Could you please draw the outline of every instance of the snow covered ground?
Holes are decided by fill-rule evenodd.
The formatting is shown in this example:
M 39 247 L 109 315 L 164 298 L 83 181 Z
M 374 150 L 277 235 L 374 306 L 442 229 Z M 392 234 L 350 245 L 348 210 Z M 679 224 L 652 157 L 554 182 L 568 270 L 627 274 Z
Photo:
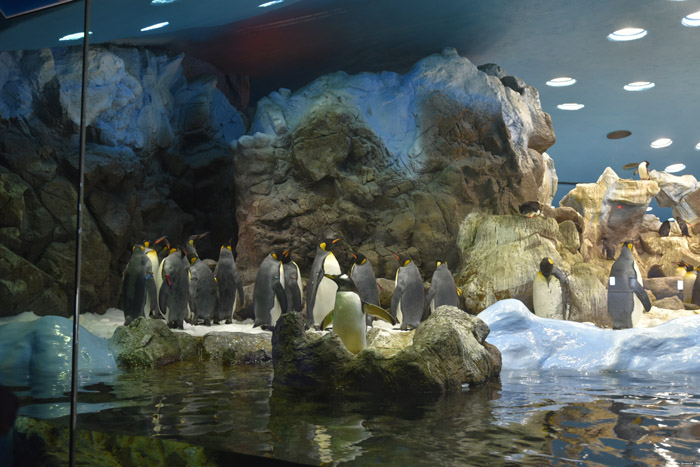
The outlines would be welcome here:
M 498 302 L 480 313 L 479 317 L 489 325 L 491 331 L 487 340 L 502 352 L 504 370 L 516 370 L 561 369 L 583 371 L 602 371 L 635 370 L 658 372 L 700 372 L 700 315 L 684 316 L 684 311 L 675 312 L 681 316 L 654 327 L 641 327 L 624 330 L 601 329 L 592 324 L 540 318 L 533 314 L 518 300 L 509 299 Z M 673 316 L 672 312 L 657 309 L 647 320 L 649 324 L 663 316 Z

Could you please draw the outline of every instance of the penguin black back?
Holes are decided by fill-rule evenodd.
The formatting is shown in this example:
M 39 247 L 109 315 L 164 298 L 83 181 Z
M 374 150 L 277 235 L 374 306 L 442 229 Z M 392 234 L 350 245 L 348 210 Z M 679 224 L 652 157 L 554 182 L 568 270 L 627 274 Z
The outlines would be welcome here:
M 680 218 L 675 219 L 677 220 L 681 233 L 682 236 L 688 237 L 690 236 L 688 226 L 686 222 L 682 219 Z
M 671 227 L 670 222 L 669 220 L 664 220 L 666 221 L 663 221 L 660 227 L 658 232 L 660 237 L 668 237 L 670 232 Z
M 651 266 L 647 274 L 647 278 L 654 278 L 665 277 L 665 275 L 661 266 L 661 265 L 656 264 Z

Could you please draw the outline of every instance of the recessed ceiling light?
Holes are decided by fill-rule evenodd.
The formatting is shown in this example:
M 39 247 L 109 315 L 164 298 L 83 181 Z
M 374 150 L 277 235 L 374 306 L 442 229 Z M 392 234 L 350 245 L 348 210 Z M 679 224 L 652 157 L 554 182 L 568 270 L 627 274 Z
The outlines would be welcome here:
M 258 7 L 263 8 L 264 8 L 278 4 L 283 3 L 284 0 L 272 0 L 258 5 Z
M 633 82 L 628 84 L 624 86 L 624 90 L 631 91 L 641 91 L 650 89 L 655 86 L 655 82 L 643 81 Z
M 630 131 L 626 130 L 618 130 L 609 133 L 605 136 L 609 139 L 622 139 L 627 137 L 631 135 L 632 134 Z
M 615 31 L 607 36 L 608 39 L 612 41 L 628 41 L 640 39 L 647 35 L 647 31 L 645 29 L 637 28 L 624 28 L 619 30 Z
M 151 4 L 157 5 L 162 4 L 166 4 L 173 3 L 177 0 L 151 0 Z
M 665 172 L 670 173 L 674 173 L 679 172 L 685 169 L 686 165 L 681 163 L 677 163 L 667 166 L 664 170 Z
M 661 138 L 652 142 L 651 145 L 652 148 L 664 148 L 669 146 L 672 144 L 672 140 L 669 138 Z
M 141 29 L 140 31 L 143 32 L 161 28 L 166 26 L 169 25 L 169 22 L 165 21 L 167 22 L 163 22 L 152 25 Z
M 58 39 L 60 41 L 66 41 L 82 39 L 84 36 L 84 32 L 78 32 L 80 33 L 75 33 L 66 35 Z M 89 34 L 93 34 L 92 30 L 91 32 L 90 30 Z
M 552 87 L 561 87 L 568 86 L 572 85 L 576 83 L 576 80 L 572 78 L 568 77 L 559 77 L 548 81 L 547 80 L 545 84 Z
M 646 208 L 646 212 L 649 212 L 653 210 L 654 209 L 650 206 L 649 206 Z
M 584 105 L 583 104 L 575 103 L 563 103 L 565 104 L 560 104 L 556 107 L 562 110 L 578 110 L 584 107 Z
M 700 143 L 698 143 L 697 145 L 696 143 L 695 150 L 699 150 L 700 152 Z
M 684 26 L 691 27 L 695 27 L 700 26 L 700 11 L 699 11 L 686 16 L 682 19 L 682 23 Z

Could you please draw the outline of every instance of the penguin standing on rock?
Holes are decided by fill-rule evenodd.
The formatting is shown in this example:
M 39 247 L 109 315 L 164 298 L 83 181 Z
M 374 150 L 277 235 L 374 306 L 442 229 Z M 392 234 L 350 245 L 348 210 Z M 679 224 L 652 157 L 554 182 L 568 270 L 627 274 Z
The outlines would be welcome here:
M 200 320 L 207 326 L 211 325 L 217 305 L 218 300 L 217 285 L 214 274 L 206 263 L 202 261 L 196 256 L 189 257 L 190 263 L 189 300 L 190 310 L 194 315 L 193 320 L 193 324 L 198 325 Z
M 448 268 L 447 262 L 442 261 L 437 261 L 437 267 L 433 274 L 431 281 L 431 286 L 428 292 L 426 299 L 424 315 L 424 319 L 437 308 L 443 305 L 449 305 L 459 308 L 459 299 L 458 292 L 452 274 Z
M 636 162 L 623 165 L 623 169 L 628 170 L 635 169 L 633 175 L 639 174 L 640 180 L 649 180 L 649 161 L 643 161 L 639 163 Z
M 398 323 L 393 316 L 378 306 L 364 302 L 353 280 L 346 275 L 332 275 L 326 274 L 325 277 L 337 284 L 337 290 L 333 308 L 322 321 L 321 330 L 333 322 L 333 332 L 338 335 L 346 348 L 353 353 L 357 353 L 367 347 L 366 336 L 366 313 L 384 320 L 394 325 Z
M 159 292 L 159 298 L 158 303 L 160 304 L 161 312 L 165 313 L 165 317 L 167 325 L 172 328 L 184 329 L 184 321 L 188 314 L 189 294 L 189 264 L 186 251 L 181 248 L 171 248 L 168 256 L 163 260 L 161 269 L 162 279 L 162 285 Z
M 353 258 L 353 262 L 350 275 L 357 288 L 363 302 L 379 306 L 379 291 L 374 271 L 371 263 L 362 253 L 352 253 Z M 372 318 L 368 313 L 367 318 L 367 325 L 372 326 Z
M 681 218 L 680 217 L 676 219 L 676 220 L 681 231 L 681 235 L 685 237 L 690 237 L 689 230 L 687 223 Z
M 142 245 L 135 245 L 132 249 L 132 255 L 124 273 L 121 292 L 125 318 L 125 325 L 127 325 L 136 318 L 144 316 L 149 316 L 151 309 L 144 309 L 148 301 L 153 310 L 156 305 L 155 296 L 156 292 L 151 263 L 145 252 L 145 247 Z
M 692 303 L 692 299 L 694 287 L 697 277 L 697 273 L 696 268 L 689 264 L 685 263 L 686 272 L 683 279 L 683 303 Z
M 303 293 L 300 270 L 297 264 L 291 259 L 291 249 L 287 249 L 281 253 L 281 261 L 283 266 L 284 286 L 288 309 L 298 312 L 302 312 L 302 299 Z
M 219 257 L 214 272 L 219 299 L 217 307 L 214 316 L 214 322 L 217 324 L 224 320 L 226 324 L 231 324 L 239 299 L 242 306 L 245 300 L 242 281 L 239 276 L 230 243 L 221 247 Z
M 401 330 L 416 329 L 420 323 L 422 318 L 425 295 L 422 279 L 418 268 L 412 260 L 408 257 L 394 254 L 399 262 L 399 268 L 397 269 L 395 283 L 396 287 L 392 295 L 391 308 L 391 313 L 401 325 Z
M 274 327 L 281 314 L 287 312 L 287 306 L 286 295 L 284 289 L 284 276 L 283 267 L 281 261 L 282 253 L 277 251 L 271 253 L 264 259 L 259 268 L 256 278 L 254 289 L 254 312 L 255 318 L 254 327 L 261 326 L 265 329 L 275 328 Z
M 326 238 L 318 245 L 308 281 L 306 293 L 307 323 L 309 327 L 313 326 L 318 327 L 330 310 L 332 310 L 334 305 L 337 288 L 337 284 L 333 281 L 325 276 L 325 274 L 334 275 L 341 275 L 340 266 L 332 251 L 333 246 L 340 240 L 337 238 Z
M 642 277 L 638 267 L 635 262 L 632 252 L 633 246 L 632 242 L 624 241 L 618 260 L 613 263 L 609 277 L 608 292 L 608 312 L 613 320 L 613 329 L 627 329 L 635 326 L 641 317 L 643 311 L 651 310 L 651 304 L 647 294 L 643 287 Z
M 544 257 L 540 263 L 539 269 L 533 282 L 533 301 L 534 311 L 537 316 L 547 318 L 567 320 L 570 316 L 571 298 L 570 284 L 567 278 L 561 270 L 555 266 L 552 258 Z
M 660 237 L 668 237 L 670 233 L 671 228 L 670 221 L 668 220 L 664 220 L 666 221 L 663 221 L 658 231 Z

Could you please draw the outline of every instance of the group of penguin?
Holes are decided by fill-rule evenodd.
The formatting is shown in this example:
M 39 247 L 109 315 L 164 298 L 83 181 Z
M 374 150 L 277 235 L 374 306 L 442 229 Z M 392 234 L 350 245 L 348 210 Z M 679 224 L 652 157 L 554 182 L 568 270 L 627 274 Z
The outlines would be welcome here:
M 135 245 L 123 276 L 121 291 L 121 303 L 125 316 L 125 326 L 140 316 L 164 318 L 169 327 L 183 329 L 185 320 L 195 325 L 201 322 L 206 325 L 223 322 L 231 323 L 239 300 L 244 303 L 243 286 L 238 273 L 230 243 L 221 247 L 218 260 L 213 270 L 206 261 L 200 259 L 194 244 L 207 233 L 190 236 L 185 247 L 172 247 L 164 236 L 152 243 L 148 242 Z
M 446 262 L 439 261 L 432 277 L 431 286 L 426 296 L 421 275 L 417 266 L 409 257 L 394 254 L 399 263 L 389 312 L 379 306 L 379 289 L 371 262 L 362 253 L 352 253 L 353 262 L 349 276 L 342 273 L 340 265 L 332 250 L 341 239 L 335 238 L 325 238 L 317 247 L 306 289 L 306 327 L 323 330 L 332 323 L 333 329 L 350 352 L 356 353 L 367 347 L 366 333 L 374 318 L 386 321 L 393 325 L 400 324 L 402 330 L 414 329 L 437 308 L 443 305 L 459 306 L 458 290 Z M 271 252 L 263 261 L 258 270 L 254 288 L 254 305 L 255 325 L 271 329 L 283 313 L 290 311 L 301 312 L 303 292 L 299 267 L 291 258 L 290 249 Z
M 438 261 L 427 296 L 417 265 L 408 257 L 394 254 L 399 263 L 389 312 L 379 306 L 379 291 L 374 271 L 369 259 L 359 253 L 354 253 L 350 276 L 343 274 L 332 249 L 341 239 L 328 237 L 318 245 L 306 289 L 306 326 L 323 330 L 331 325 L 348 350 L 355 354 L 366 347 L 366 331 L 375 317 L 395 325 L 400 323 L 402 331 L 415 328 L 437 308 L 443 305 L 459 306 L 458 290 L 445 261 Z M 221 247 L 219 258 L 212 270 L 211 261 L 200 259 L 194 243 L 206 234 L 190 236 L 185 247 L 171 247 L 164 238 L 135 245 L 123 276 L 121 296 L 126 325 L 140 316 L 164 318 L 169 327 L 183 329 L 185 321 L 194 324 L 231 323 L 239 301 L 244 304 L 244 293 L 230 244 Z M 299 267 L 292 259 L 290 249 L 273 251 L 264 258 L 257 273 L 253 294 L 254 327 L 273 328 L 283 312 L 302 312 L 303 287 Z

